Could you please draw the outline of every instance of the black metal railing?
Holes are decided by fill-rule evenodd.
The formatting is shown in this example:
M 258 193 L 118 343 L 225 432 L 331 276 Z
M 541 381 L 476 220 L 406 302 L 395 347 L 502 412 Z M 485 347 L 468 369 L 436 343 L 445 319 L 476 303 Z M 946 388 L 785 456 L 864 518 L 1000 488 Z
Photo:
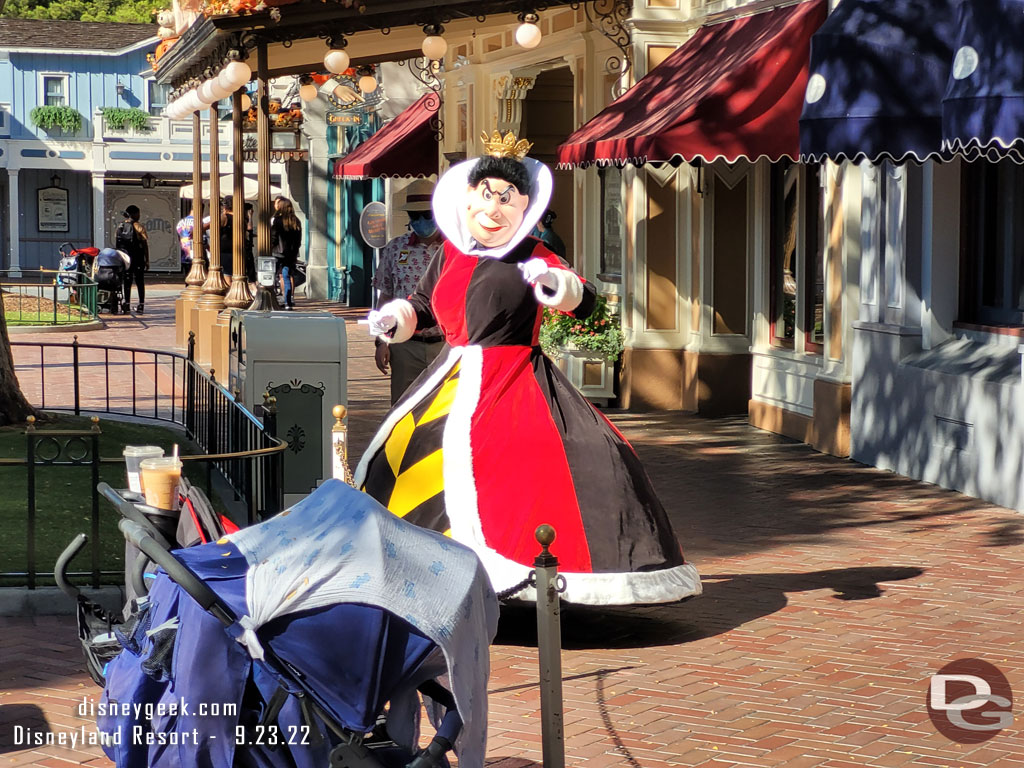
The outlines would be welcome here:
M 260 408 L 262 421 L 196 363 L 194 334 L 190 334 L 187 354 L 182 353 L 78 343 L 77 337 L 71 342 L 11 341 L 15 354 L 15 369 L 24 394 L 41 410 L 126 416 L 179 425 L 203 453 L 181 456 L 184 462 L 205 462 L 206 493 L 212 496 L 215 470 L 226 480 L 236 500 L 244 504 L 249 524 L 277 513 L 283 508 L 283 453 L 287 445 L 276 437 L 276 411 L 272 397 Z M 0 465 L 22 465 L 33 472 L 29 459 L 2 459 Z M 24 571 L 0 573 L 4 576 L 36 574 L 35 562 L 28 562 Z M 97 458 L 100 464 L 123 463 L 123 457 Z M 94 538 L 92 544 L 94 561 L 98 556 L 100 542 Z M 99 580 L 100 572 L 94 567 L 93 580 Z
M 7 322 L 25 325 L 54 325 L 88 322 L 97 319 L 98 284 L 84 272 L 41 270 L 0 270 L 0 290 L 6 295 L 5 312 Z

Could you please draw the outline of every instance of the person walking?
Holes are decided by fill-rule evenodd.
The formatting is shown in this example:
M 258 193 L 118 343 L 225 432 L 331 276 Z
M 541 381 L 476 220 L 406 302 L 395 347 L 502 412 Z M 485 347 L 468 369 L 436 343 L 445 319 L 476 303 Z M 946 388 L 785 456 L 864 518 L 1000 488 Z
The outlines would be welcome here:
M 286 310 L 293 310 L 294 272 L 296 268 L 302 241 L 302 228 L 301 223 L 296 215 L 291 200 L 285 197 L 278 197 L 275 201 L 275 215 L 271 221 L 271 250 L 276 259 L 281 283 L 281 290 Z
M 404 298 L 412 293 L 431 260 L 441 250 L 442 238 L 434 221 L 431 205 L 434 183 L 425 180 L 412 182 L 407 189 L 406 201 L 401 208 L 409 214 L 409 231 L 393 239 L 381 250 L 379 263 L 371 284 L 380 294 L 374 306 L 378 308 L 396 298 Z M 375 363 L 384 375 L 391 374 L 391 403 L 395 403 L 407 388 L 434 359 L 444 347 L 443 335 L 437 325 L 417 332 L 406 343 L 386 344 L 380 338 L 376 340 Z
M 566 246 L 561 238 L 554 229 L 553 222 L 557 215 L 554 210 L 548 208 L 538 222 L 532 234 L 539 239 L 553 252 L 563 259 L 567 258 Z
M 145 293 L 145 273 L 149 268 L 149 256 L 148 235 L 145 228 L 140 222 L 140 209 L 134 205 L 130 205 L 123 211 L 124 221 L 118 228 L 115 238 L 115 248 L 126 253 L 130 260 L 130 266 L 125 278 L 123 312 L 127 313 L 130 309 L 131 301 L 131 288 L 133 281 L 137 289 L 139 302 L 136 307 L 136 312 L 140 314 L 144 313 Z

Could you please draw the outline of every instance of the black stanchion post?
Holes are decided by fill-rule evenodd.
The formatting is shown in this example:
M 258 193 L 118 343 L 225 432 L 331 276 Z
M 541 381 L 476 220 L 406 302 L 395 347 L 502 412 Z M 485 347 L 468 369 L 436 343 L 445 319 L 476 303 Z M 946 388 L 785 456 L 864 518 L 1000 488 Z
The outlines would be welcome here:
M 194 439 L 196 423 L 195 380 L 194 362 L 195 348 L 195 333 L 191 330 L 188 337 L 187 352 L 187 361 L 184 368 L 185 372 L 184 382 L 185 392 L 185 422 L 186 436 L 190 439 Z
M 79 356 L 79 344 L 77 335 L 74 335 L 72 345 L 73 367 L 73 382 L 74 404 L 74 412 L 76 416 L 80 415 L 80 379 Z
M 211 368 L 208 386 L 207 423 L 205 451 L 209 454 L 219 453 L 215 444 L 217 435 L 216 420 L 216 390 L 215 371 Z M 213 462 L 208 460 L 206 464 L 206 494 L 212 499 L 212 480 Z
M 560 604 L 558 580 L 558 559 L 548 550 L 557 535 L 551 525 L 540 525 L 535 532 L 535 538 L 543 548 L 534 561 L 536 584 L 536 601 L 538 637 L 539 678 L 542 727 L 542 751 L 544 768 L 565 768 L 563 727 L 563 711 L 560 632 Z
M 26 524 L 27 546 L 26 552 L 27 558 L 27 584 L 29 589 L 35 589 L 36 562 L 35 543 L 35 516 L 36 512 L 35 483 L 35 417 L 29 416 L 26 430 L 27 452 L 27 498 L 28 504 Z
M 92 542 L 92 587 L 98 589 L 100 586 L 100 514 L 98 485 L 100 480 L 100 456 L 99 441 L 101 432 L 98 417 L 94 416 L 91 419 L 91 488 L 92 503 L 91 516 Z

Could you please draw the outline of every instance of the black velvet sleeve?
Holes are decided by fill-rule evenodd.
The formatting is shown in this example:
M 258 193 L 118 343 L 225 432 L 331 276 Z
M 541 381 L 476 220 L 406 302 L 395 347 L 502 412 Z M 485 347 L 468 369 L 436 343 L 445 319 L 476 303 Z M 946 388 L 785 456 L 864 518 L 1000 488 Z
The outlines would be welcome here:
M 437 323 L 431 305 L 431 297 L 444 263 L 444 249 L 442 246 L 435 254 L 417 284 L 412 294 L 408 296 L 408 301 L 412 304 L 417 316 L 417 330 L 435 327 Z

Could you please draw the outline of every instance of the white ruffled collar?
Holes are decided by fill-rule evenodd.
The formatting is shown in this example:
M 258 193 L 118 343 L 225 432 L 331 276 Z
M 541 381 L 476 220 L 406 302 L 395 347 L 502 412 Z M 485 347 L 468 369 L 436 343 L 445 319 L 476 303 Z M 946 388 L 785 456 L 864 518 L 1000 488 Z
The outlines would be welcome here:
M 503 257 L 528 237 L 547 209 L 552 194 L 553 180 L 551 172 L 546 165 L 528 156 L 523 161 L 529 175 L 533 191 L 521 225 L 511 240 L 498 248 L 488 249 L 482 248 L 471 236 L 465 223 L 463 202 L 469 182 L 467 177 L 480 158 L 464 161 L 453 166 L 440 178 L 435 187 L 432 200 L 434 219 L 443 235 L 460 251 L 469 255 L 498 259 Z

